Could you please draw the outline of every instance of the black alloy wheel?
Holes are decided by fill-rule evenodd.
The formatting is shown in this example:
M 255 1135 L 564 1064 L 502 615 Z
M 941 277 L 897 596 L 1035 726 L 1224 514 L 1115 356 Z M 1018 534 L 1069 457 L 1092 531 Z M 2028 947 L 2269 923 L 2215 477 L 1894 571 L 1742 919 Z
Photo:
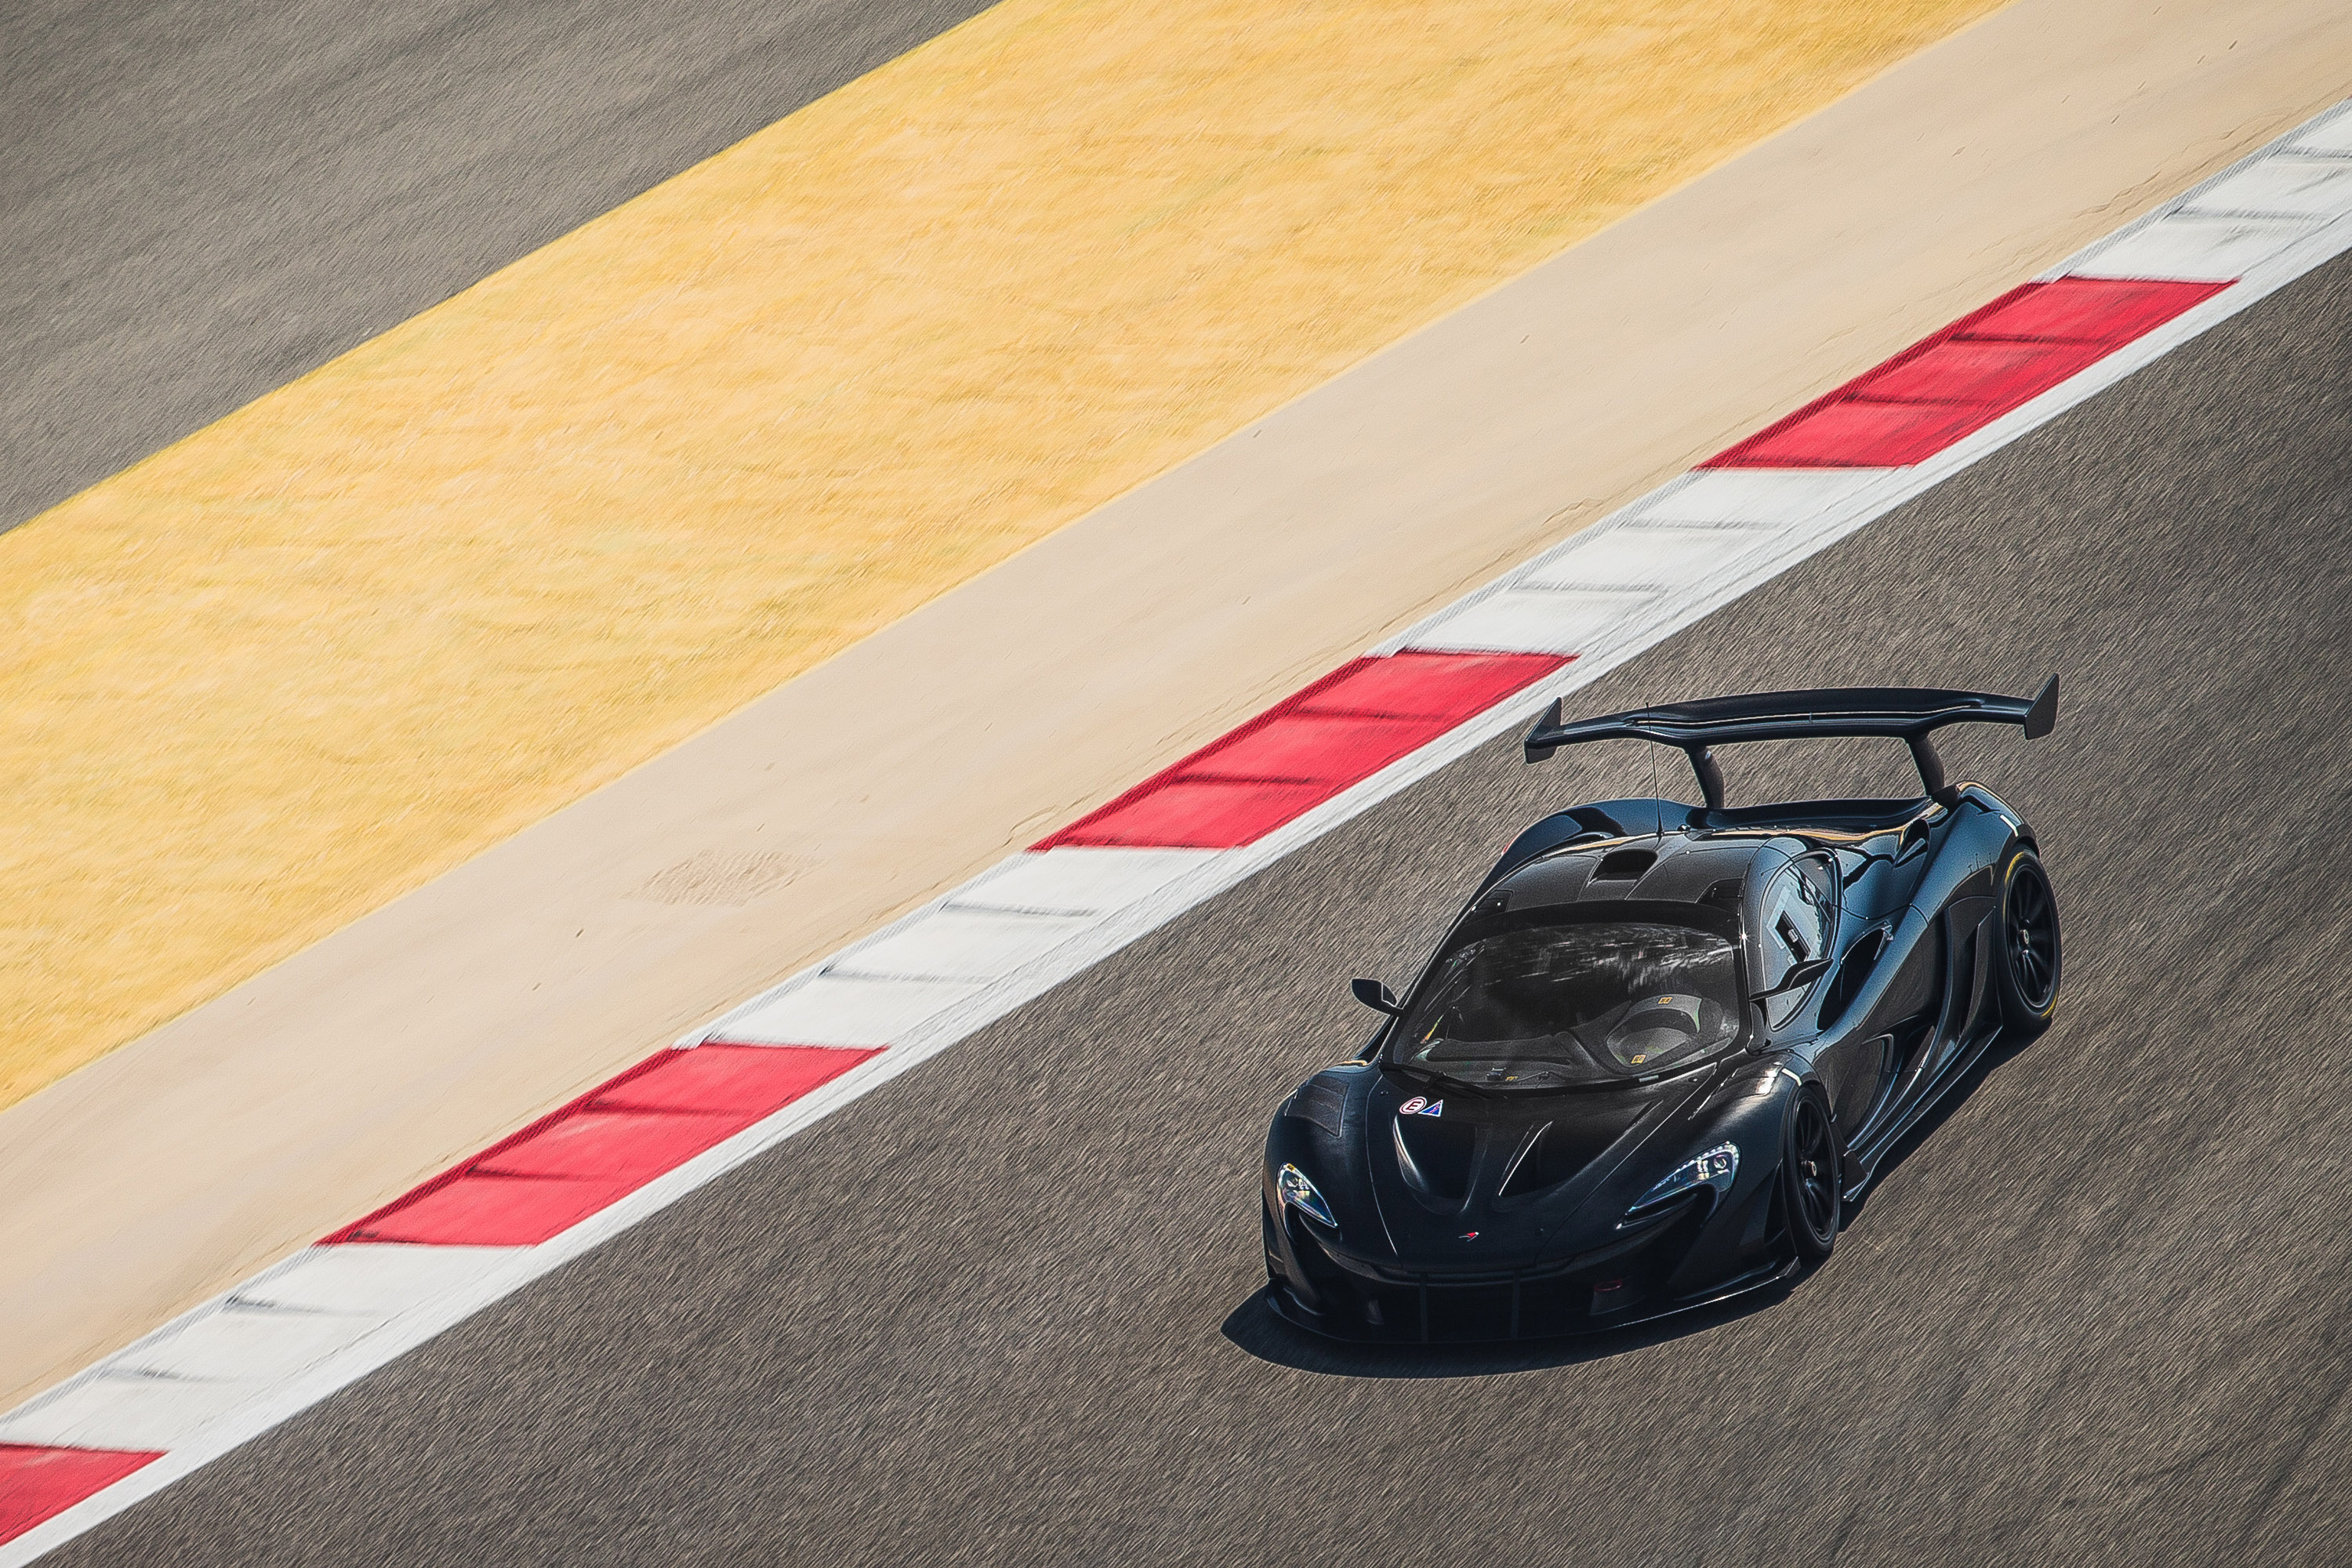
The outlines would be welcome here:
M 1843 1159 L 1841 1143 L 1825 1094 L 1818 1085 L 1809 1084 L 1800 1090 L 1790 1112 L 1787 1147 L 1783 1163 L 1784 1189 L 1790 1232 L 1800 1257 L 1809 1264 L 1818 1264 L 1832 1255 L 1842 1226 Z
M 2036 857 L 2021 849 L 2010 860 L 2004 879 L 2001 915 L 2002 962 L 2000 966 L 2000 996 L 2005 1023 L 2014 1029 L 2032 1035 L 2046 1026 L 2053 1013 L 2061 975 L 2060 931 L 2057 908 L 2046 873 Z

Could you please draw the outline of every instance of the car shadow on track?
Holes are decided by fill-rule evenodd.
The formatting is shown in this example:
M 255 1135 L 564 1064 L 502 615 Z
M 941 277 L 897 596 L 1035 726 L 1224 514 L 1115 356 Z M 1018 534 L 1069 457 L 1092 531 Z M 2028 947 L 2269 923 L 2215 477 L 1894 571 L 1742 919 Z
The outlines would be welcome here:
M 1272 1364 L 1327 1375 L 1368 1378 L 1457 1378 L 1493 1376 L 1591 1363 L 1708 1331 L 1777 1307 L 1802 1287 L 1811 1269 L 1729 1300 L 1616 1331 L 1485 1344 L 1437 1345 L 1356 1344 L 1318 1336 L 1280 1319 L 1255 1291 L 1224 1319 L 1220 1332 L 1240 1350 Z M 1878 1187 L 1971 1098 L 1990 1075 L 2035 1043 L 2030 1040 L 1998 1042 L 1882 1160 L 1869 1190 L 1846 1211 L 1845 1228 L 1851 1228 Z M 1834 1256 L 1823 1268 L 1837 1266 Z
M 2034 1046 L 2043 1034 L 2019 1038 L 1998 1038 L 1916 1126 L 1906 1131 L 1880 1161 L 1870 1185 L 1861 1198 L 1847 1205 L 1843 1226 L 1850 1229 L 1874 1196 L 1900 1165 L 1929 1142 L 1953 1114 L 1968 1102 L 1992 1073 Z

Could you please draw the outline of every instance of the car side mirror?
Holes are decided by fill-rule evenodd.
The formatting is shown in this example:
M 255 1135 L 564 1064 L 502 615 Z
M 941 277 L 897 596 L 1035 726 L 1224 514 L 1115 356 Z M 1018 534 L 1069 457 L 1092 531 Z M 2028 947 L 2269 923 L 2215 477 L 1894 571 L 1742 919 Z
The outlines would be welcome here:
M 1821 978 L 1832 966 L 1826 957 L 1801 961 L 1790 968 L 1778 985 L 1754 994 L 1752 1000 L 1761 1001 L 1788 993 L 1801 990 Z
M 1354 998 L 1369 1008 L 1392 1016 L 1401 1016 L 1404 1009 L 1402 1005 L 1383 983 L 1361 977 L 1351 980 L 1350 989 Z

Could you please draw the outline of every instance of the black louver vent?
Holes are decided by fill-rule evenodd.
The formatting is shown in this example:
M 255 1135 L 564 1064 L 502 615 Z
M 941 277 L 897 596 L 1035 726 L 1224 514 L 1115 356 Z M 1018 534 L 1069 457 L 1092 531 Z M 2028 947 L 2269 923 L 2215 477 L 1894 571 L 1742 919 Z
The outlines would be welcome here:
M 1283 1109 L 1285 1114 L 1310 1122 L 1333 1137 L 1339 1137 L 1343 1131 L 1347 1085 L 1345 1081 L 1320 1076 L 1309 1080 L 1293 1094 Z

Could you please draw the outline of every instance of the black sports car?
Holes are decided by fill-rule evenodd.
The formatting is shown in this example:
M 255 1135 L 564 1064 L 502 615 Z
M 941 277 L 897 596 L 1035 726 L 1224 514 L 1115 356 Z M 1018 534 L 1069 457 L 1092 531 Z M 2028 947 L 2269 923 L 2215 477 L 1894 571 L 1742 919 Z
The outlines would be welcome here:
M 2034 1033 L 2051 1018 L 2060 980 L 2056 908 L 2031 828 L 1981 785 L 1947 783 L 1931 733 L 1968 721 L 2013 723 L 2035 739 L 2053 727 L 2056 679 L 2032 700 L 1916 689 L 1843 689 L 1722 698 L 1563 723 L 1559 702 L 1525 737 L 1528 762 L 1589 740 L 1636 738 L 1684 749 L 1699 777 L 1703 806 L 1643 798 L 1580 805 L 1540 820 L 1516 839 L 1480 884 L 1402 1001 L 1369 979 L 1353 982 L 1356 996 L 1388 1016 L 1358 1060 L 1318 1073 L 1283 1102 L 1266 1142 L 1262 1204 L 1270 1305 L 1286 1320 L 1335 1337 L 1398 1342 L 1488 1340 L 1612 1328 L 1760 1287 L 1830 1256 L 1843 1214 L 1895 1143 L 2002 1033 Z M 1904 739 L 1923 778 L 1920 796 L 1727 806 L 1714 745 L 1831 735 Z

